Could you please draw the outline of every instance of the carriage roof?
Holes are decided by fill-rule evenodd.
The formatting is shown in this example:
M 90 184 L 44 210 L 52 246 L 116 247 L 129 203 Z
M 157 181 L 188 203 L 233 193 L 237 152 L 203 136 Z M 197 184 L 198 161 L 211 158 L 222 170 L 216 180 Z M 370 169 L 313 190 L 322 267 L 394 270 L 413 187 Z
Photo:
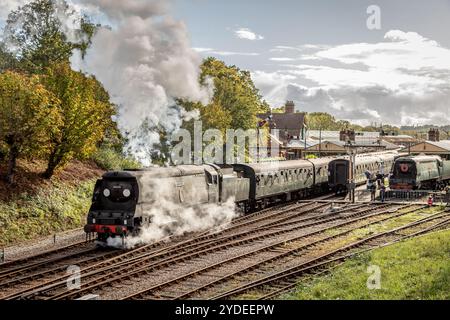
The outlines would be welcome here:
M 257 163 L 243 164 L 235 164 L 238 166 L 243 166 L 251 168 L 256 173 L 272 172 L 275 171 L 295 169 L 304 168 L 312 168 L 312 163 L 306 160 L 286 160 L 288 161 L 270 162 Z

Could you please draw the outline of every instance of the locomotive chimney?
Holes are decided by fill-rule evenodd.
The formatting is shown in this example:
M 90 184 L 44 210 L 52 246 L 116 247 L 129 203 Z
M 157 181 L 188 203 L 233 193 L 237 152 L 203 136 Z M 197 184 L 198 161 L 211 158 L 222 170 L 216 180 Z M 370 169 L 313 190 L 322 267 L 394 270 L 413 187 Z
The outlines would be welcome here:
M 287 101 L 285 105 L 285 113 L 287 114 L 291 114 L 295 112 L 295 105 L 293 101 Z
M 436 129 L 431 128 L 428 133 L 428 139 L 429 141 L 438 142 L 440 140 L 439 131 L 440 130 Z

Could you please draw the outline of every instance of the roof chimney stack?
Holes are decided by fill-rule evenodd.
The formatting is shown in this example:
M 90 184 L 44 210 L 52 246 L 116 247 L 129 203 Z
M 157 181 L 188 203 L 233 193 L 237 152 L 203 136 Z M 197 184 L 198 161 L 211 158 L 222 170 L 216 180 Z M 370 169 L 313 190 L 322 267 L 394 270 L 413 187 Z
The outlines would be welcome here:
M 285 113 L 287 114 L 291 114 L 295 112 L 295 105 L 293 101 L 287 101 L 285 105 Z
M 340 141 L 347 143 L 355 142 L 355 131 L 351 129 L 345 129 L 340 131 Z
M 440 140 L 440 136 L 439 129 L 435 129 L 431 128 L 428 133 L 428 139 L 429 141 L 438 142 Z

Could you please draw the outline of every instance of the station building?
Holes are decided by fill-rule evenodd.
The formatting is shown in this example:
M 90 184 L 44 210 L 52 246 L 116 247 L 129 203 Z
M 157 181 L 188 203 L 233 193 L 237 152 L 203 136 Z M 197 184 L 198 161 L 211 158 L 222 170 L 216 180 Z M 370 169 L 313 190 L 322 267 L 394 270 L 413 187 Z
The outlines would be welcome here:
M 440 135 L 438 129 L 431 129 L 428 133 L 428 140 L 423 141 L 402 149 L 402 152 L 406 152 L 412 155 L 424 154 L 429 155 L 440 155 L 443 159 L 450 160 L 450 140 L 440 140 Z

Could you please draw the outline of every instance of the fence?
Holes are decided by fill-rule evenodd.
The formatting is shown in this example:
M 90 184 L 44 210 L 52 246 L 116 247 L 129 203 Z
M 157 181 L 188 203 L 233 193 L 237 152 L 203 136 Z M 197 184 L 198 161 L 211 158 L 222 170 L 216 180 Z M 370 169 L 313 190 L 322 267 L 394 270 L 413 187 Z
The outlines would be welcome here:
M 440 192 L 427 190 L 388 190 L 385 194 L 385 199 L 388 200 L 412 201 L 413 200 L 425 200 L 431 195 L 433 198 L 433 202 L 446 202 L 446 203 L 450 202 L 450 195 L 444 192 Z

